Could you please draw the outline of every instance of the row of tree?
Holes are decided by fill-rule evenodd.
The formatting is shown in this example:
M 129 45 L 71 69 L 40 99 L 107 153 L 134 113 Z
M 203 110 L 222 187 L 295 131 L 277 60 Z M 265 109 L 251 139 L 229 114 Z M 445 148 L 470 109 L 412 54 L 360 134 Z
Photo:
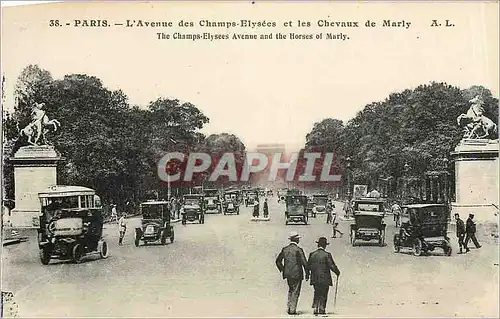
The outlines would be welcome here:
M 209 120 L 195 105 L 175 99 L 160 98 L 151 102 L 145 107 L 130 105 L 127 96 L 121 91 L 111 91 L 104 86 L 100 79 L 89 75 L 75 74 L 67 75 L 62 79 L 54 79 L 49 72 L 35 65 L 29 65 L 22 72 L 17 81 L 15 88 L 15 108 L 13 113 L 4 115 L 4 158 L 8 158 L 27 142 L 19 136 L 20 128 L 30 123 L 32 107 L 35 102 L 46 104 L 46 115 L 60 121 L 62 128 L 49 136 L 54 146 L 65 158 L 63 165 L 59 171 L 59 183 L 86 186 L 95 189 L 105 202 L 121 204 L 140 201 L 154 193 L 164 198 L 166 191 L 166 184 L 159 180 L 157 173 L 157 163 L 166 152 L 178 151 L 186 153 L 211 149 L 221 152 L 244 151 L 245 147 L 238 137 L 227 133 L 217 134 L 206 137 L 200 131 Z M 4 168 L 5 198 L 14 199 L 13 166 L 6 160 Z M 207 177 L 200 174 L 193 181 L 194 185 Z
M 470 106 L 469 100 L 478 95 L 482 97 L 486 116 L 498 124 L 498 99 L 493 96 L 490 90 L 480 86 L 463 89 L 443 83 L 432 83 L 392 94 L 385 101 L 368 104 L 352 119 L 345 123 L 337 119 L 329 118 L 317 123 L 307 135 L 304 151 L 316 150 L 335 153 L 337 166 L 344 177 L 350 176 L 352 184 L 368 184 L 370 188 L 376 188 L 381 179 L 420 178 L 428 171 L 449 171 L 452 179 L 454 177 L 451 153 L 463 137 L 463 132 L 457 123 L 457 117 L 468 110 Z M 492 138 L 498 138 L 498 132 L 493 132 Z M 394 188 L 398 183 L 392 183 Z

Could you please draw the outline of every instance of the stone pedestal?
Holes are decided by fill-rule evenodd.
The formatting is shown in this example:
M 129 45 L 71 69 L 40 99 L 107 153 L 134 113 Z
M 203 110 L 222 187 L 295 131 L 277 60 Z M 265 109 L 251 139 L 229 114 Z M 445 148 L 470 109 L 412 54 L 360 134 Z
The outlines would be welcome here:
M 454 158 L 455 166 L 456 202 L 452 204 L 453 213 L 459 213 L 464 220 L 470 213 L 474 213 L 476 221 L 487 220 L 497 220 L 499 200 L 499 144 L 498 140 L 462 140 L 455 150 L 452 154 Z
M 26 146 L 19 149 L 10 160 L 13 164 L 14 168 L 15 208 L 11 211 L 10 222 L 13 227 L 19 227 L 23 228 L 38 227 L 39 221 L 40 203 L 38 197 L 38 193 L 53 185 L 57 185 L 57 165 L 62 159 L 61 157 L 52 146 Z

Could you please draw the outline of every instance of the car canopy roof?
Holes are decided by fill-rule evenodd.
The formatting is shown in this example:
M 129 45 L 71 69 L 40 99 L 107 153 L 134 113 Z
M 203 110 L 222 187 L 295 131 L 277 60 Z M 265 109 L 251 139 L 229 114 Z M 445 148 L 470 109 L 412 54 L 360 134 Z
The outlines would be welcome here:
M 70 196 L 91 195 L 95 195 L 95 191 L 90 188 L 79 186 L 56 185 L 54 185 L 39 193 L 38 195 L 40 198 L 55 197 L 66 197 Z

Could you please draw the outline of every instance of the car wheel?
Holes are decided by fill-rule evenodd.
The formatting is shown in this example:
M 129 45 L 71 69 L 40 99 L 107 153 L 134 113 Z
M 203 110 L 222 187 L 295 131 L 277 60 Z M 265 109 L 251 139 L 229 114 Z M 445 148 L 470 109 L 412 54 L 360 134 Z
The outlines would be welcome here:
M 394 241 L 393 239 L 394 244 L 394 248 L 395 252 L 400 252 L 401 247 L 400 244 L 399 237 L 396 233 L 396 235 L 394 235 Z
M 108 256 L 108 249 L 107 242 L 103 240 L 99 244 L 99 254 L 102 259 L 106 259 Z
M 39 250 L 39 254 L 41 262 L 43 265 L 47 265 L 49 264 L 51 255 L 49 250 L 44 248 L 42 248 Z
M 83 255 L 83 247 L 79 244 L 77 244 L 73 247 L 72 252 L 72 259 L 74 263 L 79 263 L 82 261 Z
M 413 244 L 413 255 L 416 256 L 421 256 L 422 252 L 422 243 L 420 239 L 416 239 Z

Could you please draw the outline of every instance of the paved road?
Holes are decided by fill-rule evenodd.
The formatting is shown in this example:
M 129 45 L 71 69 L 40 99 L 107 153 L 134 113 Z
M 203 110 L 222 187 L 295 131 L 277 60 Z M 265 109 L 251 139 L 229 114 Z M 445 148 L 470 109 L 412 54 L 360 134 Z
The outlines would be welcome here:
M 287 287 L 274 265 L 275 256 L 287 241 L 287 233 L 296 229 L 302 236 L 301 245 L 308 255 L 315 247 L 315 241 L 320 235 L 331 236 L 331 229 L 325 222 L 325 215 L 320 215 L 308 225 L 284 226 L 283 205 L 270 199 L 270 222 L 251 222 L 251 209 L 242 207 L 240 215 L 206 215 L 205 224 L 175 225 L 176 238 L 173 244 L 135 247 L 131 230 L 126 236 L 124 246 L 117 246 L 117 225 L 107 225 L 105 231 L 110 247 L 110 257 L 105 260 L 90 257 L 82 265 L 53 261 L 48 267 L 40 264 L 35 240 L 4 248 L 3 289 L 14 292 L 21 316 L 28 317 L 201 317 L 205 316 L 216 317 L 284 317 Z M 372 316 L 385 317 L 396 316 L 432 317 L 441 316 L 498 316 L 498 245 L 488 244 L 465 255 L 456 255 L 456 246 L 451 258 L 439 254 L 417 257 L 404 253 L 394 253 L 392 246 L 393 222 L 388 217 L 387 247 L 369 246 L 350 247 L 347 233 L 349 222 L 341 222 L 340 228 L 347 236 L 331 240 L 328 250 L 332 252 L 341 272 L 335 317 Z M 303 287 L 298 309 L 303 317 L 311 315 L 312 288 L 306 283 Z M 333 289 L 328 304 L 331 317 L 333 310 Z M 129 226 L 138 223 L 138 219 L 132 219 Z

